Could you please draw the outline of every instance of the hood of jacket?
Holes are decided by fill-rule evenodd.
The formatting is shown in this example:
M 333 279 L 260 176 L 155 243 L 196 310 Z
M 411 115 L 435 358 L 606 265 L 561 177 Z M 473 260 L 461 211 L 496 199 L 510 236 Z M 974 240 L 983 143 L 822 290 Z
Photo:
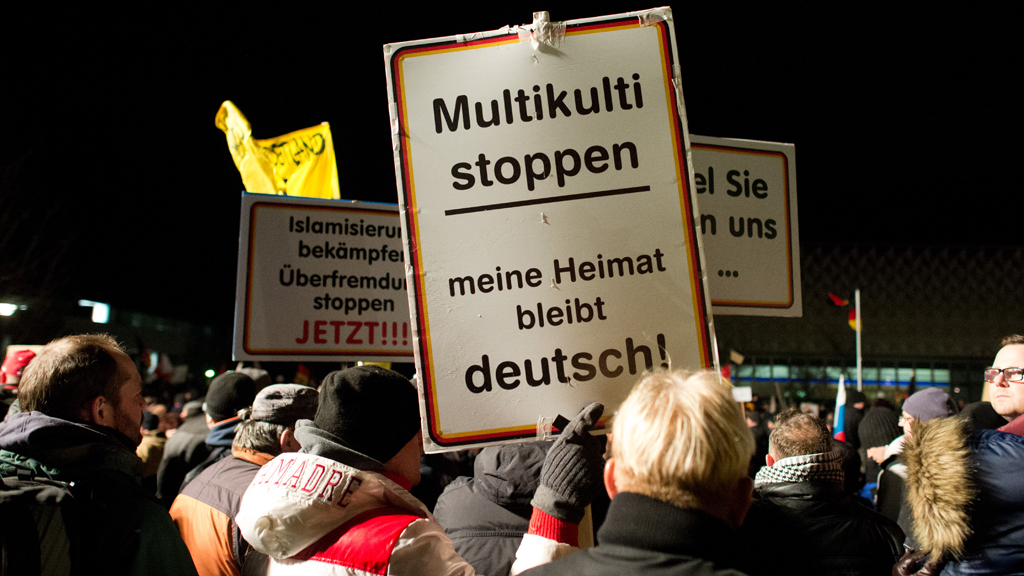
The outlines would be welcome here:
M 485 448 L 477 457 L 474 463 L 474 481 L 471 486 L 474 493 L 522 517 L 529 518 L 532 513 L 531 501 L 540 483 L 540 471 L 551 442 L 534 442 Z
M 975 486 L 972 471 L 971 452 L 968 446 L 966 422 L 959 418 L 941 418 L 922 423 L 914 428 L 914 434 L 904 442 L 903 457 L 907 467 L 906 496 L 914 517 L 913 532 L 922 552 L 928 552 L 933 561 L 961 556 L 972 533 L 969 510 L 975 494 Z
M 236 429 L 241 422 L 240 418 L 236 417 L 234 418 L 220 422 L 210 429 L 205 441 L 208 446 L 212 448 L 230 448 L 234 438 Z
M 15 474 L 17 469 L 31 470 L 34 475 L 66 480 L 80 478 L 85 475 L 117 470 L 139 482 L 141 477 L 141 461 L 136 454 L 134 442 L 118 431 L 104 426 L 55 418 L 39 412 L 22 412 L 15 415 L 0 428 L 0 471 L 4 475 Z
M 310 420 L 300 420 L 296 423 L 295 432 L 296 438 L 302 447 L 300 452 L 324 457 L 347 465 L 360 470 L 380 472 L 385 472 L 384 464 L 347 446 L 344 440 L 326 431 L 319 428 Z
M 318 429 L 309 421 L 300 421 L 295 434 L 303 448 L 300 453 L 282 453 L 262 467 L 244 494 L 235 521 L 243 536 L 255 549 L 276 559 L 285 559 L 299 553 L 339 526 L 364 512 L 385 506 L 394 507 L 425 518 L 434 518 L 422 503 L 396 483 L 382 475 L 383 465 L 341 445 L 330 434 Z M 361 462 L 371 469 L 363 470 L 352 466 L 351 462 Z

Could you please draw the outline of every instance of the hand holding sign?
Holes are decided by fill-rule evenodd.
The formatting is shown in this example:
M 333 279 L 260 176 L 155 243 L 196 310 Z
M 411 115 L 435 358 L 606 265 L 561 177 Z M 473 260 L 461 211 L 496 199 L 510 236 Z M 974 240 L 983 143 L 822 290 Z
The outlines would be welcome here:
M 569 522 L 578 524 L 584 516 L 584 510 L 603 487 L 602 474 L 604 463 L 600 440 L 590 434 L 603 413 L 604 405 L 596 402 L 585 407 L 565 428 L 548 453 L 541 470 L 540 483 L 531 504 L 551 516 Z

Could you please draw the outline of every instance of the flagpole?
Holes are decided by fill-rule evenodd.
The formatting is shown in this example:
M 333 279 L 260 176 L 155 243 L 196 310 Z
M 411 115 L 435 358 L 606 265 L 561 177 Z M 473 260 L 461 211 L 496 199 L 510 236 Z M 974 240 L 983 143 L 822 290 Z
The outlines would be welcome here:
M 857 388 L 858 392 L 863 392 L 862 367 L 862 349 L 861 330 L 862 326 L 861 317 L 861 308 L 860 291 L 858 287 L 855 291 L 855 305 L 856 327 L 857 380 Z

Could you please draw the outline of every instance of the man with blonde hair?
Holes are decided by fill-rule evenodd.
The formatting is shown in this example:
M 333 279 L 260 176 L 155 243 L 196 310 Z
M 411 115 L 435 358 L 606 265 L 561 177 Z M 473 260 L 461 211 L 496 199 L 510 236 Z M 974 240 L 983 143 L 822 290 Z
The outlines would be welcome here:
M 742 573 L 732 568 L 736 563 L 735 529 L 741 524 L 751 502 L 752 480 L 746 475 L 755 446 L 738 404 L 733 399 L 730 385 L 713 372 L 672 371 L 650 374 L 637 383 L 615 416 L 610 443 L 612 453 L 605 466 L 604 485 L 612 501 L 605 520 L 598 533 L 599 545 L 536 569 L 528 574 L 576 574 L 590 576 L 632 574 L 673 575 L 733 575 Z

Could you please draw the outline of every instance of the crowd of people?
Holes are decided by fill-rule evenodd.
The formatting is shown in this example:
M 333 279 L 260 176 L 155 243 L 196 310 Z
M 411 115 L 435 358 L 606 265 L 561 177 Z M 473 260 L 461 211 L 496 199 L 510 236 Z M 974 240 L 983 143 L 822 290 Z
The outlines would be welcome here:
M 11 355 L 1 370 L 9 409 L 0 429 L 2 574 L 430 574 L 862 575 L 1003 574 L 1024 573 L 1024 443 L 1024 336 L 1006 336 L 984 377 L 991 401 L 959 408 L 941 388 L 923 388 L 896 406 L 851 392 L 845 434 L 835 439 L 827 421 L 792 408 L 770 415 L 747 412 L 733 399 L 731 385 L 714 372 L 661 371 L 645 374 L 613 414 L 608 435 L 591 434 L 607 407 L 591 403 L 559 430 L 556 441 L 495 446 L 456 457 L 465 475 L 453 477 L 423 454 L 418 396 L 414 384 L 397 372 L 369 364 L 329 373 L 318 389 L 298 384 L 272 384 L 264 371 L 244 369 L 222 373 L 211 381 L 204 395 L 172 409 L 144 398 L 142 377 L 123 347 L 107 335 L 76 335 L 55 340 L 37 353 Z

